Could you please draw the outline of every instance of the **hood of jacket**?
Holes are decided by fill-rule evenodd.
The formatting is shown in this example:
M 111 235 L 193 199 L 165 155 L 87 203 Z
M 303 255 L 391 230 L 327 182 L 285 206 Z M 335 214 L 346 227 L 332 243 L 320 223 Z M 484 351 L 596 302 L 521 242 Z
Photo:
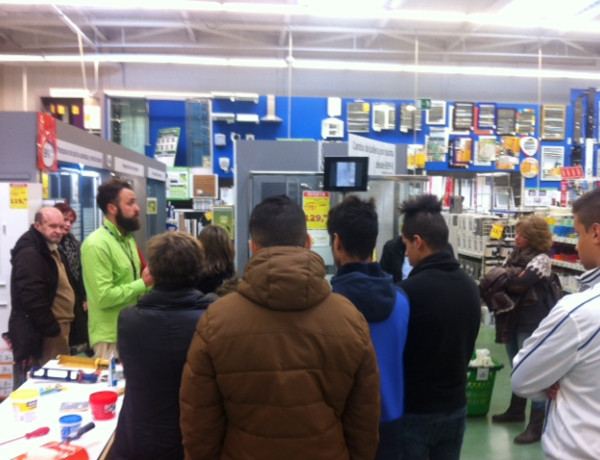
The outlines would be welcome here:
M 237 289 L 239 294 L 262 306 L 273 310 L 290 311 L 298 311 L 307 309 L 321 302 L 332 291 L 325 278 L 326 271 L 323 260 L 319 255 L 305 248 L 286 246 L 276 246 L 259 250 L 250 260 L 246 266 L 243 277 Z
M 396 296 L 398 288 L 394 285 L 392 276 L 383 271 L 378 263 L 348 263 L 341 267 L 331 281 L 334 292 L 341 294 L 350 299 L 370 323 L 383 321 L 391 315 L 396 302 Z
M 420 272 L 432 268 L 444 271 L 453 271 L 459 269 L 460 265 L 453 255 L 444 250 L 435 253 L 423 259 L 414 267 L 409 275 L 409 278 L 414 276 Z
M 35 228 L 32 224 L 27 232 L 26 232 L 19 238 L 14 247 L 11 251 L 11 264 L 20 251 L 26 248 L 34 247 L 40 252 L 46 252 L 50 256 L 50 250 L 46 241 L 41 233 L 35 229 Z
M 159 287 L 154 287 L 151 291 L 142 297 L 137 304 L 138 308 L 153 310 L 202 310 L 207 308 L 209 304 L 218 298 L 215 294 L 205 294 L 195 288 L 186 288 L 174 290 L 166 289 L 162 289 Z

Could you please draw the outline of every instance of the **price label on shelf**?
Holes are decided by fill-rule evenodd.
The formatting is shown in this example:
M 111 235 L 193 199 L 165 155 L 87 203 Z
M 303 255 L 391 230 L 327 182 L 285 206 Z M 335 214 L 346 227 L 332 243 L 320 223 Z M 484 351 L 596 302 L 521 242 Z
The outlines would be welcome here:
M 327 228 L 327 219 L 330 207 L 330 193 L 328 192 L 305 191 L 303 194 L 303 207 L 307 220 L 307 228 L 310 230 L 320 229 L 322 230 Z

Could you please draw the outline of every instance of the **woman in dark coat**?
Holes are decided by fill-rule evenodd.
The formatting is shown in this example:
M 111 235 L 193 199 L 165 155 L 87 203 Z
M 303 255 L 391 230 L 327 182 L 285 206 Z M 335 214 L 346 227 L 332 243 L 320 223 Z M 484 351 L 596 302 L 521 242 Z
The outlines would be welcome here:
M 546 221 L 541 216 L 531 215 L 523 218 L 516 224 L 515 248 L 502 265 L 508 278 L 503 285 L 498 285 L 506 294 L 509 307 L 495 313 L 496 333 L 496 342 L 505 344 L 510 364 L 527 339 L 554 305 L 556 299 L 550 295 L 552 275 L 551 259 L 548 254 L 552 246 L 552 233 Z M 529 422 L 525 431 L 517 436 L 513 441 L 518 444 L 526 444 L 539 441 L 541 437 L 545 415 L 544 402 L 532 401 Z M 499 423 L 521 422 L 525 420 L 526 399 L 512 394 L 509 407 L 504 413 L 492 415 L 492 422 Z M 495 275 L 490 271 L 479 286 L 483 289 L 488 283 L 488 278 Z M 485 301 L 493 304 L 489 298 Z
M 151 239 L 148 244 L 148 265 L 154 280 L 154 289 L 139 300 L 138 305 L 125 308 L 119 316 L 118 329 L 118 349 L 123 365 L 126 382 L 126 391 L 116 430 L 115 439 L 109 459 L 155 459 L 174 460 L 184 458 L 179 421 L 179 391 L 182 371 L 186 358 L 188 348 L 198 320 L 211 302 L 217 298 L 214 294 L 206 295 L 195 288 L 201 280 L 204 263 L 203 249 L 196 239 L 182 232 L 166 232 Z
M 63 254 L 67 261 L 66 267 L 68 272 L 69 279 L 75 294 L 74 319 L 71 324 L 69 339 L 69 343 L 71 354 L 85 353 L 92 357 L 93 353 L 89 346 L 88 323 L 88 319 L 86 295 L 82 274 L 80 243 L 71 232 L 72 226 L 77 219 L 77 215 L 68 203 L 58 203 L 54 205 L 63 215 L 65 223 L 64 234 L 59 246 L 59 251 Z

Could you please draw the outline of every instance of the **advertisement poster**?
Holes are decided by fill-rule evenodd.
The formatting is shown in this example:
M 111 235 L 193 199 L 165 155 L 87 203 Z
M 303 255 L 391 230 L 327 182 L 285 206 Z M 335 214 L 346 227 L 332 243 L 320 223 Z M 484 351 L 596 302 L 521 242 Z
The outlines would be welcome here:
M 56 119 L 49 114 L 39 112 L 38 115 L 38 134 L 37 138 L 38 160 L 38 168 L 42 171 L 57 171 L 58 167 L 58 158 L 57 135 Z
M 230 238 L 230 239 L 234 240 L 235 235 L 234 234 L 235 227 L 234 212 L 234 206 L 214 206 L 212 209 L 213 214 L 212 219 L 212 224 L 221 227 L 226 231 Z
M 159 129 L 155 149 L 155 158 L 165 164 L 169 167 L 173 167 L 175 164 L 175 156 L 176 156 L 181 129 L 180 127 L 175 127 L 173 128 L 167 128 Z

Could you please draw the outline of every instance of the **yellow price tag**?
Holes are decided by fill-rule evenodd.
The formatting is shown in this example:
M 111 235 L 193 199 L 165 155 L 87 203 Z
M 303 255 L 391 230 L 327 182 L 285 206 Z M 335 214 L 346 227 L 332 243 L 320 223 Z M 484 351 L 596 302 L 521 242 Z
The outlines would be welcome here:
M 494 239 L 499 240 L 503 237 L 502 236 L 505 226 L 504 224 L 495 223 L 492 227 L 490 234 L 490 238 Z
M 321 192 L 305 191 L 303 194 L 303 209 L 305 213 L 307 221 L 307 227 L 309 230 L 322 229 L 327 229 L 327 221 L 330 205 L 330 196 L 329 192 Z

